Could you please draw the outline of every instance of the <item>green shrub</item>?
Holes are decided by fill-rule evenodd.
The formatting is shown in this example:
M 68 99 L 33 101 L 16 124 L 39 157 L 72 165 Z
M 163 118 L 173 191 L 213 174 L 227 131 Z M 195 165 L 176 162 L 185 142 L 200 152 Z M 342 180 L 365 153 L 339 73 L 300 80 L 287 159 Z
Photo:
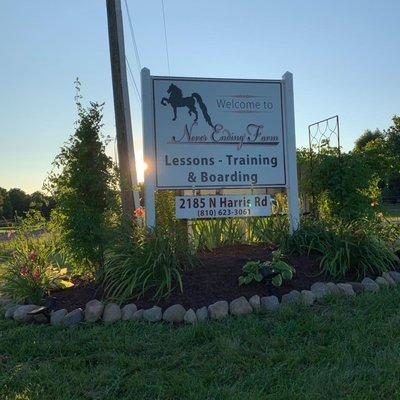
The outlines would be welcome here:
M 344 222 L 339 220 L 325 221 L 319 221 L 305 220 L 301 225 L 300 229 L 287 239 L 286 246 L 287 250 L 299 253 L 308 254 L 316 254 L 320 259 L 320 263 L 321 271 L 327 275 L 335 278 L 344 277 L 347 273 L 352 272 L 361 277 L 371 273 L 379 274 L 398 265 L 399 259 L 389 245 L 377 235 L 369 221 L 364 220 L 349 222 Z
M 298 151 L 299 187 L 303 202 L 308 204 L 307 209 L 319 217 L 340 218 L 349 221 L 365 217 L 373 217 L 377 211 L 375 206 L 381 193 L 380 184 L 380 173 L 388 168 L 388 161 L 376 148 L 361 152 L 355 151 L 338 154 L 338 149 L 330 147 L 327 142 L 318 152 L 314 148 L 312 152 L 304 149 Z
M 121 302 L 134 298 L 138 299 L 150 290 L 156 300 L 167 296 L 176 288 L 182 289 L 182 274 L 185 268 L 191 265 L 193 261 L 187 239 L 182 237 L 178 232 L 169 231 L 159 228 L 149 232 L 139 226 L 130 224 L 124 224 L 115 240 L 115 245 L 106 252 L 104 274 L 102 279 L 106 297 Z

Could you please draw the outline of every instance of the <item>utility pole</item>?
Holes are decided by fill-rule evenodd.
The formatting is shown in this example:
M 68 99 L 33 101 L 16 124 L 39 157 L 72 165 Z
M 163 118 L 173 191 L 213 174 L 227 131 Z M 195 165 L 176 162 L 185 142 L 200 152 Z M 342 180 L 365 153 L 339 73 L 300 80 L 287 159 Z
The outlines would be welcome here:
M 113 91 L 117 140 L 119 167 L 121 175 L 121 196 L 123 213 L 127 218 L 132 219 L 134 208 L 139 206 L 138 192 L 136 192 L 137 180 L 136 168 L 133 139 L 127 78 L 126 68 L 124 38 L 122 12 L 120 0 L 106 0 L 107 8 L 108 29 Z

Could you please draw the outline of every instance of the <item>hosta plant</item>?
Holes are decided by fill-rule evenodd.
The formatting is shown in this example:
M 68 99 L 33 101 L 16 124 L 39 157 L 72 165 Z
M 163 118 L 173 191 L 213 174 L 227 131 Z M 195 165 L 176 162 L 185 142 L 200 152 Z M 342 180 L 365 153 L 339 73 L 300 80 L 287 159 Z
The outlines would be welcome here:
M 264 267 L 265 265 L 266 264 L 260 261 L 249 261 L 242 267 L 243 275 L 239 277 L 239 283 L 240 285 L 253 283 L 253 281 L 257 282 L 261 282 L 263 278 L 261 271 Z
M 261 282 L 264 277 L 271 280 L 271 283 L 276 286 L 281 286 L 284 280 L 288 280 L 292 279 L 295 270 L 283 260 L 283 255 L 280 250 L 272 251 L 272 260 L 264 262 L 258 261 L 249 261 L 242 267 L 243 275 L 239 277 L 239 284 L 249 284 L 253 282 Z
M 276 275 L 272 277 L 272 283 L 276 286 L 281 286 L 284 280 L 291 280 L 295 271 L 294 268 L 284 261 L 283 260 L 283 253 L 279 250 L 275 250 L 277 251 L 272 252 L 272 261 L 267 262 L 267 267 Z

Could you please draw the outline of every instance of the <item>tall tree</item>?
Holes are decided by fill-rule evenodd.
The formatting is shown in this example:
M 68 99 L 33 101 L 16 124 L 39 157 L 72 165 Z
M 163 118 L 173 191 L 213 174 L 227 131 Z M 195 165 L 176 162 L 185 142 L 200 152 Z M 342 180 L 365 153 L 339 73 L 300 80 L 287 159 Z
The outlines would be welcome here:
M 79 89 L 79 82 L 77 82 L 77 100 L 78 118 L 76 130 L 55 160 L 54 164 L 58 171 L 51 174 L 49 178 L 50 188 L 54 194 L 62 230 L 67 248 L 78 263 L 90 269 L 90 272 L 96 272 L 97 268 L 103 264 L 103 255 L 108 233 L 108 218 L 116 202 L 116 194 L 114 187 L 115 178 L 112 160 L 105 154 L 105 142 L 101 133 L 102 123 L 102 105 L 97 103 L 91 103 L 89 108 L 85 109 L 80 102 Z
M 378 129 L 377 129 L 373 131 L 368 129 L 363 132 L 363 134 L 356 140 L 355 145 L 355 149 L 358 150 L 362 150 L 370 143 L 377 140 L 383 141 L 384 137 L 383 133 Z
M 392 120 L 394 124 L 388 128 L 384 133 L 388 151 L 391 157 L 392 162 L 387 181 L 386 187 L 383 193 L 388 197 L 395 203 L 399 197 L 400 198 L 400 116 L 394 116 Z
M 30 196 L 21 189 L 17 188 L 12 188 L 7 193 L 6 201 L 8 200 L 9 204 L 8 207 L 12 206 L 10 211 L 8 208 L 7 214 L 7 218 L 12 218 L 16 216 L 21 217 L 29 210 L 30 200 Z

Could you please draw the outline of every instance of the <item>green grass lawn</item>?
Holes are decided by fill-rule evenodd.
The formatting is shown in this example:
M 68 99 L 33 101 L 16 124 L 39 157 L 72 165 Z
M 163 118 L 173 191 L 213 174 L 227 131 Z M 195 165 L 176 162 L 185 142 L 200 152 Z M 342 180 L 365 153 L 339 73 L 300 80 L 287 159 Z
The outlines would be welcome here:
M 84 325 L 71 329 L 56 328 L 47 326 L 22 326 L 10 321 L 0 320 L 0 399 L 69 399 L 178 399 L 325 399 L 400 399 L 400 372 L 400 287 L 375 294 L 366 293 L 355 298 L 330 298 L 324 305 L 311 308 L 293 307 L 270 315 L 256 315 L 189 327 L 171 328 L 163 324 L 149 325 L 145 323 L 122 323 L 109 327 Z

